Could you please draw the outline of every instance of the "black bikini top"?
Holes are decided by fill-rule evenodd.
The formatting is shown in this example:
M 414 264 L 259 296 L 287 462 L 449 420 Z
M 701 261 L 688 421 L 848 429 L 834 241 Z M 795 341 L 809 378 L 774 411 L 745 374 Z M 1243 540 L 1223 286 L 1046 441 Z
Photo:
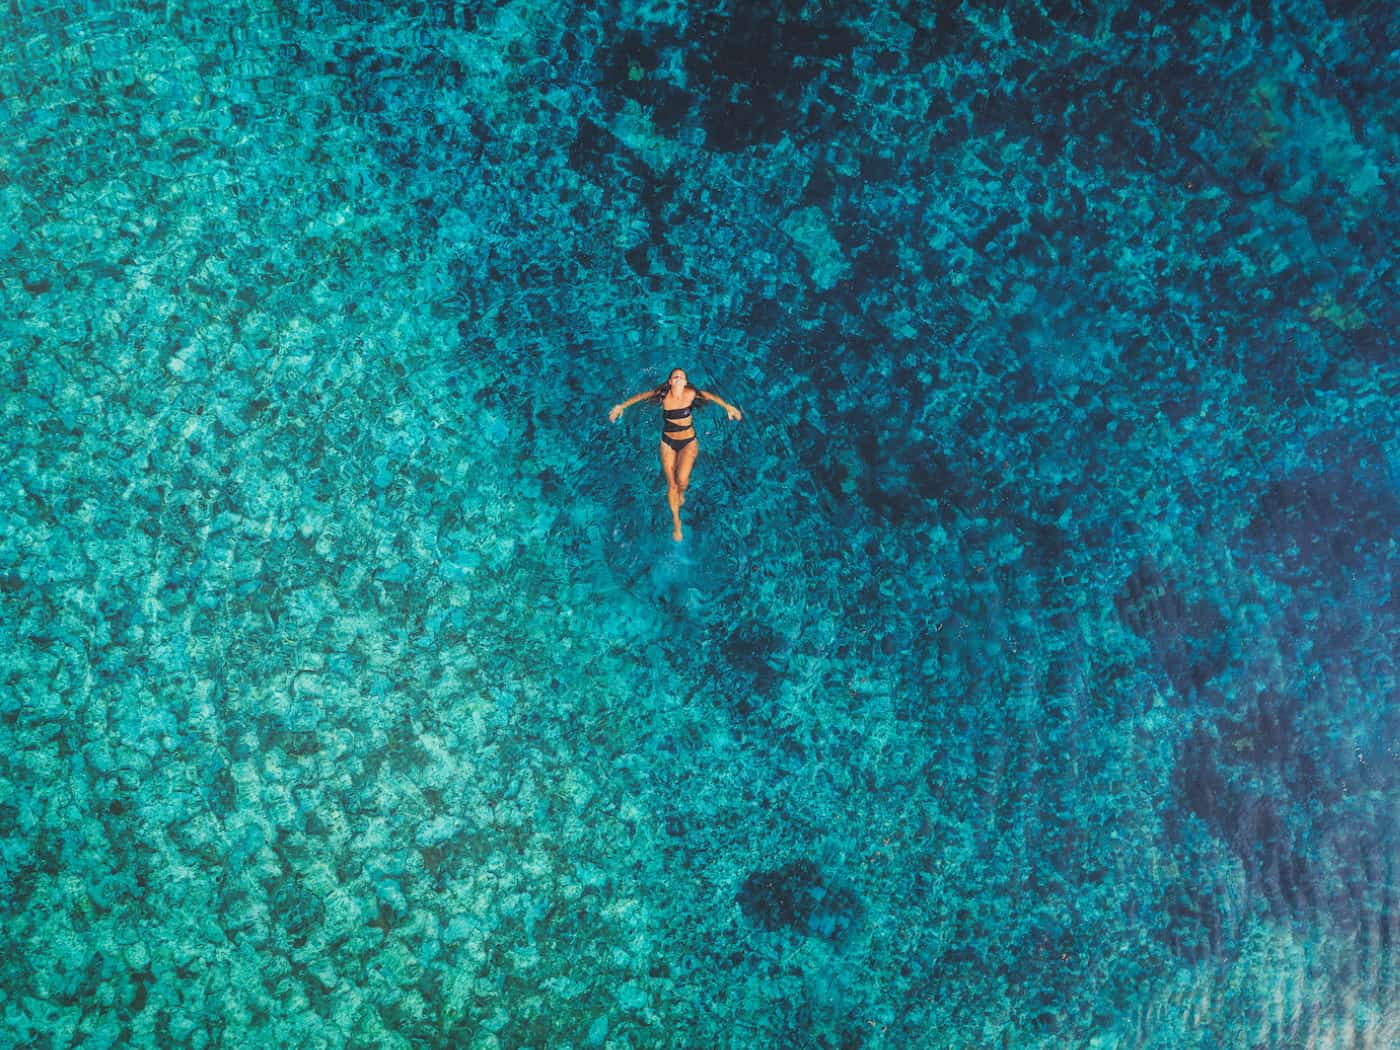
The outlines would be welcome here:
M 669 409 L 663 409 L 663 416 L 667 419 L 674 419 L 689 418 L 692 413 L 692 406 L 688 406 L 683 408 Z

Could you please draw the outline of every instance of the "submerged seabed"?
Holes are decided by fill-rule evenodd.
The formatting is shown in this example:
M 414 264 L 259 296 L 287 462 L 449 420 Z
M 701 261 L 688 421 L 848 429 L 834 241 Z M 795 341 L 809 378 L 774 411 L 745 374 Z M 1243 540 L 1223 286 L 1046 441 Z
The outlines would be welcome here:
M 682 5 L 14 3 L 0 17 L 4 325 L 0 692 L 0 981 L 5 1045 L 480 1047 L 1384 1047 L 1400 1042 L 1397 965 L 1397 470 L 1396 240 L 1397 19 L 1391 4 L 1007 5 L 730 4 L 727 15 Z M 746 411 L 742 424 L 705 413 L 684 544 L 669 539 L 651 408 L 607 425 L 606 408 L 680 366 Z

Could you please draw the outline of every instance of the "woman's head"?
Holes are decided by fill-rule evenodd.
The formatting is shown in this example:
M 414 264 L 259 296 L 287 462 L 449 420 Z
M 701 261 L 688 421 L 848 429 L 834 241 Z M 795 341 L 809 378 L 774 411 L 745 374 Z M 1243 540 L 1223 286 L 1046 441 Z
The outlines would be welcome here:
M 653 397 L 663 400 L 669 393 L 677 395 L 686 390 L 695 390 L 695 402 L 701 404 L 704 400 L 702 392 L 691 385 L 684 370 L 677 367 L 670 372 L 665 383 L 656 390 Z

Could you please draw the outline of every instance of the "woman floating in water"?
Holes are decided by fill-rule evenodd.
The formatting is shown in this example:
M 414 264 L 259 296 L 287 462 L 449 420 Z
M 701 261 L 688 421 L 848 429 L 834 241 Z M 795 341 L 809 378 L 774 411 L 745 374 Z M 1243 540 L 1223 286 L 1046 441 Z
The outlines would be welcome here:
M 691 419 L 693 406 L 713 402 L 725 410 L 729 419 L 737 421 L 742 419 L 741 412 L 712 392 L 700 390 L 688 383 L 683 369 L 675 369 L 664 386 L 637 394 L 612 408 L 608 417 L 615 423 L 627 408 L 641 401 L 652 400 L 660 403 L 664 419 L 660 450 L 663 472 L 668 486 L 668 500 L 674 524 L 673 536 L 678 542 L 684 537 L 679 513 L 699 449 Z

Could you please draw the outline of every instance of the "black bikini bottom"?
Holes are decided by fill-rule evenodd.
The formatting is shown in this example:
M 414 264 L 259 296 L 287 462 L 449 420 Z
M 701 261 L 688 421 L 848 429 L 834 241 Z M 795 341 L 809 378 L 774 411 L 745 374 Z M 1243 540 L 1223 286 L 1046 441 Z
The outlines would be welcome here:
M 661 441 L 676 451 L 680 450 L 690 443 L 697 439 L 693 436 L 679 440 L 673 438 L 668 435 L 662 434 Z

